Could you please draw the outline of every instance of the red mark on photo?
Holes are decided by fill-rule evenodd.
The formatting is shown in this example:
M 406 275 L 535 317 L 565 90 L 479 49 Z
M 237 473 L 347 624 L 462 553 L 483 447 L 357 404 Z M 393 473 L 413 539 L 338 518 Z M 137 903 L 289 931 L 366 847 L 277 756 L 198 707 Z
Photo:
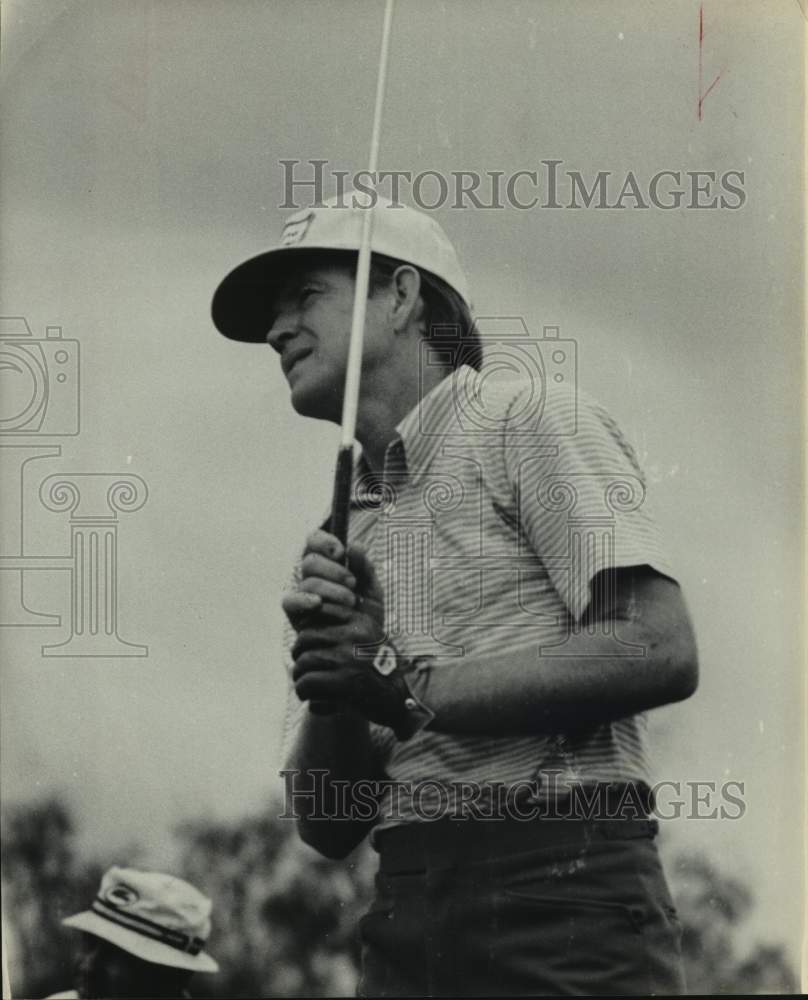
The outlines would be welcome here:
M 703 78 L 703 53 L 704 31 L 704 5 L 701 4 L 699 10 L 699 51 L 698 74 L 698 120 L 703 121 L 703 106 L 707 97 L 719 81 L 725 69 L 720 70 L 716 77 L 708 87 L 704 91 Z

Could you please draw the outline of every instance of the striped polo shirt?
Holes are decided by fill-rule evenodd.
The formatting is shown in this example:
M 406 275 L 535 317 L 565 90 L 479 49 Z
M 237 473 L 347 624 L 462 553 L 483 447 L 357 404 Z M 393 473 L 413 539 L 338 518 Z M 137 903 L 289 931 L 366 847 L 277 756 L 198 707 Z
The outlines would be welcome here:
M 572 387 L 555 388 L 548 382 L 487 380 L 465 365 L 442 380 L 400 423 L 386 453 L 383 474 L 374 477 L 360 455 L 356 464 L 349 541 L 364 546 L 384 590 L 387 637 L 404 656 L 423 659 L 435 671 L 468 655 L 480 661 L 490 654 L 493 668 L 503 654 L 521 658 L 539 670 L 544 656 L 563 657 L 569 637 L 593 627 L 582 623 L 594 574 L 612 568 L 646 565 L 672 577 L 648 503 L 645 481 L 633 450 L 604 408 Z M 450 789 L 469 783 L 482 787 L 523 783 L 543 789 L 548 772 L 560 783 L 632 782 L 650 785 L 644 715 L 636 715 L 566 734 L 471 736 L 425 730 L 400 743 L 389 728 L 372 724 L 373 743 L 384 775 L 408 787 L 437 782 Z M 382 826 L 424 818 L 399 790 L 394 810 L 382 812 Z M 290 685 L 284 743 L 289 749 L 305 710 Z M 642 649 L 625 642 L 620 647 L 642 667 Z M 290 646 L 295 634 L 287 630 L 286 665 L 291 668 Z

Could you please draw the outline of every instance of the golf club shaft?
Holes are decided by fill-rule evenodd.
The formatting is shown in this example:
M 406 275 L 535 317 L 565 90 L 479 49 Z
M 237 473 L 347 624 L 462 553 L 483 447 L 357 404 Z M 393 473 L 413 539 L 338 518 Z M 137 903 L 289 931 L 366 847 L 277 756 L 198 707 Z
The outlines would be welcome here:
M 347 547 L 350 501 L 353 476 L 353 447 L 356 431 L 370 266 L 375 203 L 375 197 L 371 206 L 364 211 L 359 251 L 357 260 L 350 340 L 344 388 L 340 441 L 335 472 L 330 523 L 330 531 Z M 371 183 L 374 187 L 377 169 L 394 0 L 386 0 L 375 99 L 368 170 Z M 312 701 L 309 708 L 316 714 L 329 714 L 335 710 L 331 703 Z

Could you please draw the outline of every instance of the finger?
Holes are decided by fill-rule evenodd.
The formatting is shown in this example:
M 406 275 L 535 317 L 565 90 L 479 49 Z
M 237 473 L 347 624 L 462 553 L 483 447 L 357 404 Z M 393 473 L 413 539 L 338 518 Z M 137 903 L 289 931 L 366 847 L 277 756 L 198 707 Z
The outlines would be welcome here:
M 291 670 L 291 680 L 296 682 L 308 673 L 335 673 L 357 675 L 357 669 L 353 662 L 352 647 L 339 644 L 334 646 L 317 646 L 300 649 L 295 657 Z
M 298 591 L 284 593 L 281 603 L 282 608 L 293 627 L 307 616 L 320 610 L 324 604 L 321 596 L 312 592 Z
M 355 609 L 344 604 L 335 604 L 329 601 L 323 601 L 319 609 L 313 613 L 311 619 L 307 619 L 307 624 L 310 620 L 311 627 L 325 627 L 337 623 L 346 623 L 350 621 L 355 613 Z
M 318 595 L 297 591 L 285 594 L 281 603 L 284 611 L 292 627 L 298 632 L 305 627 L 327 627 L 337 624 L 343 624 L 349 622 L 356 611 L 344 604 L 335 604 L 321 599 Z
M 353 607 L 356 605 L 356 594 L 346 586 L 317 577 L 309 577 L 301 582 L 299 587 L 300 591 L 317 595 L 327 602 Z
M 314 672 L 330 672 L 337 668 L 338 664 L 337 659 L 331 652 L 331 647 L 317 646 L 299 650 L 295 656 L 291 674 L 292 678 L 295 682 L 307 673 Z
M 328 652 L 341 645 L 350 645 L 352 641 L 351 632 L 345 626 L 339 625 L 338 626 L 313 628 L 309 627 L 304 628 L 299 632 L 291 651 L 292 656 L 296 661 L 305 653 L 311 650 L 322 654 L 324 662 L 336 660 L 338 657 Z
M 311 672 L 302 677 L 295 685 L 295 691 L 298 698 L 302 701 L 338 701 L 346 699 L 350 693 L 350 686 L 346 678 L 341 673 L 321 672 Z
M 361 546 L 353 545 L 348 547 L 347 560 L 348 569 L 356 579 L 355 590 L 362 595 L 375 595 L 380 591 L 380 587 L 375 569 L 366 552 Z
M 316 553 L 327 557 L 328 559 L 340 561 L 344 558 L 344 547 L 337 537 L 321 529 L 317 529 L 308 535 L 306 542 L 306 552 Z
M 356 581 L 351 572 L 341 561 L 334 560 L 319 553 L 307 552 L 301 562 L 301 574 L 303 578 L 321 578 L 352 588 L 356 585 Z

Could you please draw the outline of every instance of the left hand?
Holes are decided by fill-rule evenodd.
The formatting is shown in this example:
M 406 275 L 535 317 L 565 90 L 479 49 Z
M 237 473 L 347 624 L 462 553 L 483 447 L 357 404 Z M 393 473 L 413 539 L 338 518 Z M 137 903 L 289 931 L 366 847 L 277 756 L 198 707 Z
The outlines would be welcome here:
M 372 666 L 372 657 L 355 655 L 356 648 L 379 646 L 384 640 L 384 597 L 373 566 L 360 546 L 348 546 L 348 568 L 356 581 L 352 589 L 344 582 L 335 587 L 342 548 L 337 539 L 325 532 L 319 531 L 310 536 L 302 567 L 303 581 L 300 588 L 305 592 L 321 594 L 342 607 L 341 620 L 310 619 L 300 630 L 292 654 L 295 663 L 292 673 L 296 694 L 302 700 L 346 703 L 355 708 L 368 720 L 395 728 L 405 714 L 400 678 L 380 675 Z

